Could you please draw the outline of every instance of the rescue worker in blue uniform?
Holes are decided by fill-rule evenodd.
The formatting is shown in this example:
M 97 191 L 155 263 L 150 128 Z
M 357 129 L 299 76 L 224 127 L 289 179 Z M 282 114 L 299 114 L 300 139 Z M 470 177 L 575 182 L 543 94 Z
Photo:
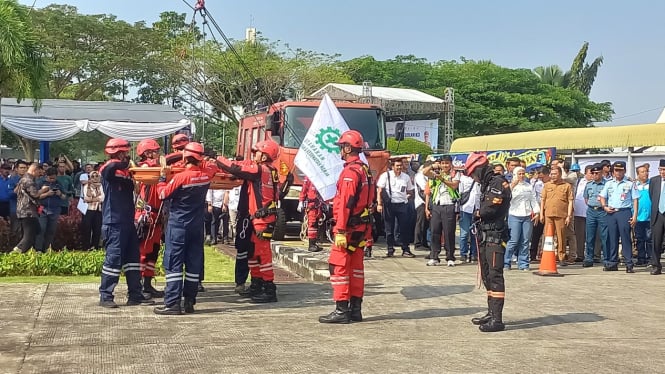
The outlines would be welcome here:
M 604 189 L 600 192 L 601 204 L 607 215 L 607 220 L 609 239 L 608 257 L 605 263 L 604 271 L 618 271 L 618 254 L 619 238 L 621 238 L 622 248 L 622 252 L 626 265 L 626 273 L 634 273 L 634 265 L 632 255 L 632 247 L 631 228 L 637 223 L 638 202 L 640 195 L 633 182 L 625 178 L 625 173 L 626 163 L 622 161 L 616 161 L 612 166 L 614 177 L 612 180 L 606 182 Z
M 475 215 L 474 229 L 478 232 L 479 244 L 478 252 L 482 279 L 487 292 L 488 312 L 485 316 L 473 318 L 472 323 L 479 326 L 481 332 L 494 332 L 503 331 L 505 327 L 502 318 L 505 294 L 505 283 L 503 273 L 503 262 L 507 240 L 510 236 L 507 224 L 507 219 L 511 197 L 511 190 L 509 184 L 503 175 L 495 174 L 484 153 L 471 153 L 467 159 L 465 165 L 467 172 L 481 187 L 481 196 L 479 209 Z
M 99 305 L 106 308 L 117 308 L 118 306 L 114 301 L 113 291 L 118 283 L 121 271 L 125 273 L 128 289 L 128 306 L 139 305 L 152 305 L 154 301 L 147 299 L 142 293 L 139 257 L 140 257 L 138 236 L 134 224 L 134 183 L 129 173 L 129 157 L 130 143 L 123 139 L 113 138 L 106 143 L 105 152 L 110 158 L 100 169 L 103 189 L 105 193 L 102 209 L 102 233 L 106 249 L 105 260 L 102 268 Z
M 199 279 L 203 264 L 204 232 L 204 215 L 206 208 L 206 195 L 210 185 L 211 178 L 210 171 L 201 167 L 204 154 L 204 147 L 199 143 L 192 142 L 186 145 L 183 152 L 183 158 L 186 170 L 177 174 L 167 183 L 161 181 L 158 187 L 160 192 L 160 200 L 171 200 L 169 218 L 166 230 L 166 245 L 163 262 L 166 275 L 166 285 L 164 291 L 164 305 L 155 308 L 153 313 L 163 315 L 180 315 L 184 309 L 184 313 L 194 313 L 194 307 L 198 290 Z M 184 296 L 184 308 L 180 307 L 182 296 Z M 183 285 L 183 264 L 185 272 Z

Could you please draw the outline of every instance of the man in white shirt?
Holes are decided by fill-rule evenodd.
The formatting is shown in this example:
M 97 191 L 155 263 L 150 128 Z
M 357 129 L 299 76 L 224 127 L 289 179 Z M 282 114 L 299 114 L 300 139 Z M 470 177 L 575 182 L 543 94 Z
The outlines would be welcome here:
M 211 233 L 210 243 L 215 246 L 218 242 L 218 238 L 220 234 L 223 242 L 226 240 L 228 233 L 228 225 L 223 225 L 223 215 L 227 212 L 227 208 L 224 204 L 224 197 L 227 191 L 225 190 L 217 190 L 209 189 L 207 193 L 206 198 L 208 212 L 212 214 L 211 229 L 210 233 Z
M 592 165 L 587 165 L 585 168 L 584 178 L 578 179 L 575 191 L 575 197 L 573 210 L 574 214 L 574 230 L 576 238 L 577 248 L 577 254 L 574 262 L 583 262 L 585 254 L 586 230 L 586 223 L 587 205 L 584 196 L 584 191 L 588 182 L 594 178 L 591 172 Z M 580 165 L 575 164 L 571 167 L 571 171 L 574 171 L 576 165 L 578 170 Z
M 459 220 L 460 232 L 460 254 L 463 260 L 468 263 L 477 261 L 477 247 L 476 236 L 471 232 L 470 228 L 473 221 L 473 213 L 479 208 L 480 198 L 480 185 L 471 178 L 465 175 L 461 175 L 460 180 L 459 189 L 460 195 L 464 195 L 469 190 L 469 198 L 460 208 L 460 216 Z
M 402 227 L 409 227 L 408 206 L 408 200 L 414 191 L 414 187 L 408 174 L 403 172 L 403 160 L 393 160 L 392 169 L 382 174 L 377 181 L 377 211 L 383 214 L 388 249 L 387 252 L 387 257 L 394 257 L 394 245 L 397 243 L 402 247 L 402 256 L 411 258 L 415 257 L 409 248 L 410 237 L 411 233 L 397 228 Z M 396 219 L 398 227 L 395 225 Z
M 241 186 L 238 186 L 228 191 L 225 197 L 225 201 L 228 207 L 229 217 L 229 239 L 234 241 L 236 234 L 238 206 L 240 194 Z
M 429 250 L 429 244 L 427 241 L 427 233 L 429 226 L 429 222 L 425 215 L 425 191 L 427 183 L 427 177 L 422 173 L 424 166 L 428 167 L 432 165 L 432 161 L 426 161 L 415 176 L 414 178 L 415 196 L 414 200 L 416 211 L 416 225 L 414 235 L 414 240 L 415 248 L 417 249 L 421 247 L 425 249 Z

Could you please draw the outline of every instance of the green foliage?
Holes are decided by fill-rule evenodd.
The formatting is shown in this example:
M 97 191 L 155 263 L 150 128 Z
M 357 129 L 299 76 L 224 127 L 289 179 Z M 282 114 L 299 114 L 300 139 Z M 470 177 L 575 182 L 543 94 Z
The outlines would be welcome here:
M 100 250 L 85 252 L 71 251 L 65 250 L 58 252 L 50 251 L 46 253 L 39 253 L 32 250 L 26 253 L 13 253 L 0 254 L 0 276 L 39 276 L 48 275 L 52 276 L 57 275 L 97 275 L 101 274 L 102 265 L 104 261 L 105 252 Z
M 604 60 L 602 56 L 598 57 L 590 64 L 585 62 L 587 55 L 589 43 L 585 42 L 574 59 L 572 64 L 570 70 L 564 73 L 557 65 L 545 67 L 541 66 L 534 69 L 534 73 L 540 78 L 543 83 L 578 90 L 588 97 L 592 88 L 594 82 L 596 78 L 598 71 Z
M 404 154 L 418 154 L 424 157 L 433 153 L 429 145 L 425 143 L 415 139 L 410 138 L 406 138 L 402 141 L 398 142 L 393 138 L 388 138 L 388 143 L 387 147 L 391 154 L 395 155 Z
M 464 59 L 460 62 L 454 61 L 442 61 L 431 63 L 414 56 L 397 56 L 394 60 L 378 61 L 371 57 L 362 57 L 341 63 L 342 68 L 358 83 L 368 79 L 378 86 L 408 87 L 418 89 L 438 97 L 443 97 L 445 88 L 452 86 L 455 90 L 455 137 L 548 129 L 564 127 L 585 127 L 597 121 L 608 121 L 613 113 L 610 103 L 593 103 L 588 97 L 578 90 L 554 86 L 542 83 L 534 73 L 526 69 L 511 69 L 498 66 L 489 61 L 476 61 Z

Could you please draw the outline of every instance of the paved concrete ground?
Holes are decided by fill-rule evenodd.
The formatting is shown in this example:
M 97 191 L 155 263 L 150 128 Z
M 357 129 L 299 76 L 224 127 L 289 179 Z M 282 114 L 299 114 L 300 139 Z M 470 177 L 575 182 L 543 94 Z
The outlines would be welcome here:
M 485 335 L 468 321 L 485 310 L 485 291 L 475 287 L 477 268 L 471 264 L 453 267 L 424 267 L 423 252 L 416 252 L 420 258 L 376 258 L 366 262 L 367 292 L 364 307 L 366 322 L 348 325 L 320 325 L 316 317 L 331 310 L 330 287 L 325 283 L 290 282 L 279 285 L 279 304 L 253 305 L 235 296 L 229 284 L 210 285 L 197 304 L 197 314 L 177 317 L 155 316 L 151 307 L 122 307 L 114 311 L 96 307 L 97 285 L 53 284 L 49 285 L 3 284 L 0 290 L 0 373 L 303 373 L 330 372 L 344 373 L 539 372 L 598 372 L 637 373 L 658 372 L 665 362 L 665 276 L 651 276 L 642 269 L 636 274 L 602 272 L 600 267 L 583 269 L 579 266 L 570 266 L 562 270 L 564 278 L 545 278 L 514 270 L 507 273 L 506 332 Z M 124 301 L 125 289 L 121 284 L 117 291 L 119 301 Z

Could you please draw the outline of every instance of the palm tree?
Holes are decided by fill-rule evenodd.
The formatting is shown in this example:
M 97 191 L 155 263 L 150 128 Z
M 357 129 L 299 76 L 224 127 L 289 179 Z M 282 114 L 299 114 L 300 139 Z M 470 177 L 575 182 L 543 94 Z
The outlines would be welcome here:
M 585 42 L 573 61 L 570 70 L 564 73 L 557 65 L 553 65 L 546 67 L 541 66 L 534 69 L 534 72 L 540 79 L 544 83 L 557 86 L 576 89 L 589 96 L 592 87 L 599 69 L 603 62 L 603 56 L 598 57 L 590 64 L 585 62 L 587 55 L 589 43 Z
M 18 4 L 17 0 L 0 0 L 0 101 L 5 97 L 14 96 L 18 99 L 33 98 L 36 110 L 38 105 L 42 87 L 46 81 L 47 74 L 37 41 L 38 39 L 29 20 L 27 8 Z M 34 159 L 35 141 L 18 137 L 28 160 Z
M 552 65 L 546 67 L 540 66 L 535 68 L 534 72 L 540 79 L 544 83 L 549 84 L 555 86 L 564 86 L 565 82 L 564 83 L 565 74 L 558 65 Z

